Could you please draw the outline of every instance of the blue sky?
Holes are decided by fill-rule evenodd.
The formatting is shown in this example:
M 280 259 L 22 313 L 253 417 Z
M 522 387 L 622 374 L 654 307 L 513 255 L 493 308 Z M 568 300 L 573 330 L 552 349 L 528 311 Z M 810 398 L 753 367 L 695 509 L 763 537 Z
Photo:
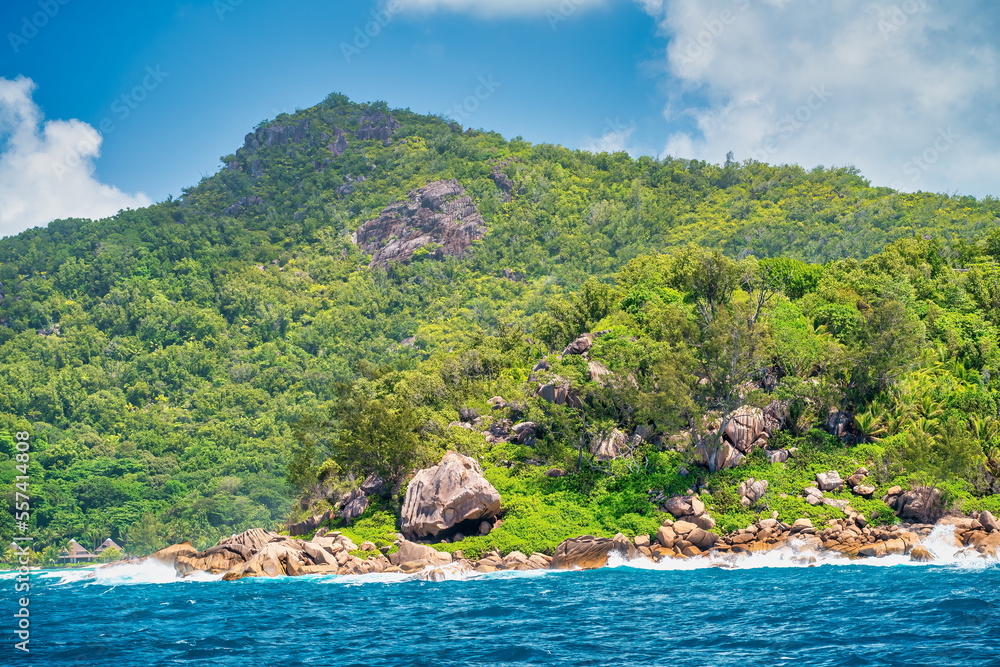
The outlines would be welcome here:
M 235 151 L 246 132 L 263 119 L 317 103 L 334 90 L 360 101 L 379 99 L 420 112 L 449 113 L 463 124 L 577 148 L 700 158 L 720 163 L 729 149 L 739 158 L 804 164 L 855 164 L 874 182 L 910 190 L 952 191 L 982 196 L 1000 193 L 1000 158 L 997 9 L 987 2 L 762 0 L 289 0 L 207 0 L 147 3 L 73 0 L 6 0 L 0 14 L 0 235 L 69 215 L 92 217 L 163 199 L 219 169 L 219 157 Z M 480 86 L 481 77 L 494 89 L 472 112 L 453 110 Z M 354 42 L 365 29 L 377 36 Z

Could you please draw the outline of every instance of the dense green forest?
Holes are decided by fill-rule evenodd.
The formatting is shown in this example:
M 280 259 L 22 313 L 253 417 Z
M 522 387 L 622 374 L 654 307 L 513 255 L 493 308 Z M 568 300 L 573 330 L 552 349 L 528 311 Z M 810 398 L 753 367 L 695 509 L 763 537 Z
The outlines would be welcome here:
M 364 138 L 364 125 L 391 112 L 384 104 L 359 105 L 333 94 L 315 107 L 264 122 L 220 170 L 177 198 L 102 220 L 62 220 L 0 241 L 0 473 L 5 496 L 13 503 L 14 431 L 32 433 L 32 531 L 49 556 L 72 536 L 91 546 L 110 535 L 136 554 L 189 538 L 200 546 L 250 526 L 275 527 L 345 493 L 372 471 L 398 480 L 452 448 L 481 458 L 513 521 L 492 540 L 501 545 L 542 544 L 555 533 L 637 531 L 660 525 L 648 490 L 706 489 L 733 527 L 754 514 L 732 502 L 731 485 L 750 473 L 800 479 L 752 455 L 742 470 L 711 474 L 696 463 L 709 422 L 741 405 L 785 405 L 784 444 L 814 454 L 787 465 L 799 474 L 844 460 L 871 464 L 880 484 L 919 482 L 941 485 L 949 502 L 996 510 L 1000 464 L 1000 301 L 998 201 L 872 187 L 855 169 L 641 158 L 536 145 L 397 109 L 391 138 Z M 351 233 L 417 187 L 456 178 L 472 198 L 489 231 L 463 259 L 419 251 L 407 262 L 371 267 Z M 650 435 L 626 456 L 606 464 L 583 455 L 594 436 L 639 428 Z M 488 446 L 482 432 L 503 418 L 536 424 L 531 443 Z M 583 356 L 559 354 L 568 343 L 587 332 L 601 332 L 588 356 L 608 373 L 597 377 Z M 565 382 L 581 400 L 559 406 L 535 397 L 535 386 Z M 832 409 L 851 415 L 847 445 L 820 429 Z M 368 521 L 390 520 L 397 497 L 371 508 Z M 13 518 L 0 513 L 0 539 L 11 542 Z M 485 417 L 475 429 L 454 426 L 472 411 Z M 789 498 L 782 513 L 818 511 Z M 486 401 L 501 395 L 510 407 L 493 411 Z M 552 466 L 572 471 L 560 479 L 543 477 Z

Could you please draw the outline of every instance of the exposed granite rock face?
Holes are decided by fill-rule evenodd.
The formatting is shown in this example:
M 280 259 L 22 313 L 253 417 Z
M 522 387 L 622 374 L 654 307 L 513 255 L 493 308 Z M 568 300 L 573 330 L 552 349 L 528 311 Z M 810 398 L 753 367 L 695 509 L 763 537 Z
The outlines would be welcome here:
M 276 124 L 258 128 L 255 132 L 246 134 L 244 146 L 237 151 L 237 155 L 244 153 L 251 154 L 263 147 L 267 148 L 305 141 L 308 136 L 308 121 L 304 120 L 300 123 L 289 125 Z
M 503 163 L 493 167 L 490 177 L 501 192 L 503 193 L 505 201 L 511 201 L 511 196 L 515 189 L 515 183 L 502 171 L 502 167 L 507 163 Z
M 335 135 L 328 147 L 334 158 L 338 157 L 344 153 L 348 148 L 348 143 L 345 131 L 338 127 L 334 129 Z
M 431 468 L 420 470 L 409 483 L 401 513 L 403 534 L 417 537 L 436 536 L 466 521 L 477 521 L 494 517 L 501 508 L 501 496 L 483 476 L 479 464 L 473 459 L 454 452 L 448 452 L 443 458 L 440 464 Z
M 384 142 L 391 141 L 392 136 L 402 125 L 391 115 L 386 115 L 378 111 L 369 111 L 362 116 L 359 129 L 355 134 L 356 138 L 363 140 L 376 140 Z
M 431 245 L 439 246 L 432 251 L 432 257 L 439 259 L 447 256 L 462 257 L 468 252 L 473 241 L 483 238 L 486 232 L 486 226 L 475 205 L 456 179 L 431 183 L 424 187 L 411 191 L 404 200 L 386 207 L 377 218 L 363 223 L 354 234 L 353 239 L 365 252 L 374 255 L 369 266 L 384 266 L 390 263 L 408 261 L 418 249 Z

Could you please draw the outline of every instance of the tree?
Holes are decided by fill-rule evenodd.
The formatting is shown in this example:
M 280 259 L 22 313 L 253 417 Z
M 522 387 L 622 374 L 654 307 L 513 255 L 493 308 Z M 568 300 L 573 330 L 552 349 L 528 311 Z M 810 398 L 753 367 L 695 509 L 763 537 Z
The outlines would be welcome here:
M 889 389 L 906 370 L 914 366 L 919 359 L 918 352 L 920 344 L 924 338 L 924 327 L 917 317 L 906 309 L 902 303 L 893 299 L 886 299 L 867 309 L 864 315 L 864 322 L 854 341 L 856 346 L 851 386 L 858 404 L 869 401 L 876 395 Z
M 418 435 L 421 425 L 421 421 L 409 402 L 395 395 L 379 398 L 371 398 L 365 392 L 355 391 L 335 412 L 335 418 L 339 426 L 337 430 L 337 441 L 334 447 L 334 458 L 341 467 L 362 477 L 375 473 L 391 484 L 400 483 L 417 461 L 420 451 L 420 440 Z

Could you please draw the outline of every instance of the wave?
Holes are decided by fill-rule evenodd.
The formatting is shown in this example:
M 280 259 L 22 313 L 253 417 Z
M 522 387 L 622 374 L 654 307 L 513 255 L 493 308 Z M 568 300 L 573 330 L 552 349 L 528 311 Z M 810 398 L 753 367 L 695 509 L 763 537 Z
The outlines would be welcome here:
M 115 563 L 110 565 L 79 568 L 71 570 L 43 570 L 38 573 L 39 579 L 54 580 L 52 585 L 64 585 L 80 583 L 107 586 L 165 584 L 180 582 L 200 582 L 221 580 L 222 575 L 213 575 L 206 573 L 196 573 L 184 578 L 179 578 L 173 566 L 161 561 L 146 559 L 138 561 Z

